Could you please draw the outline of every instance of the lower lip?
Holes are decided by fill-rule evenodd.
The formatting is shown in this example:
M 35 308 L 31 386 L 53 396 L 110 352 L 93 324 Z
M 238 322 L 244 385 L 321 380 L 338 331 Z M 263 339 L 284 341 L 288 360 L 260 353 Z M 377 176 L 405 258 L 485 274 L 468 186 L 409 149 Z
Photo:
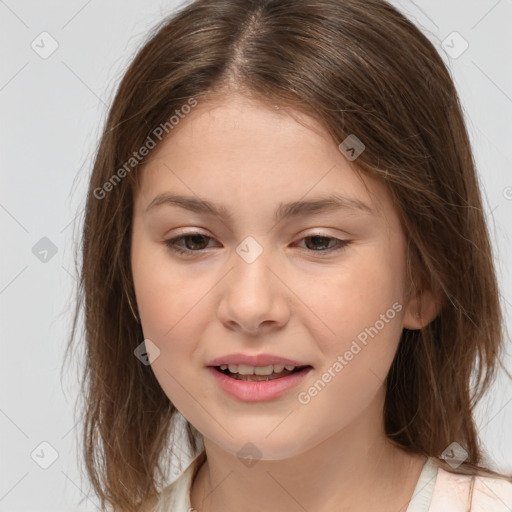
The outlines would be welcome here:
M 313 369 L 309 366 L 299 371 L 287 376 L 267 381 L 247 381 L 235 379 L 228 376 L 212 367 L 208 368 L 222 389 L 228 394 L 240 400 L 252 402 L 270 400 L 278 397 L 292 388 L 298 385 L 309 371 Z

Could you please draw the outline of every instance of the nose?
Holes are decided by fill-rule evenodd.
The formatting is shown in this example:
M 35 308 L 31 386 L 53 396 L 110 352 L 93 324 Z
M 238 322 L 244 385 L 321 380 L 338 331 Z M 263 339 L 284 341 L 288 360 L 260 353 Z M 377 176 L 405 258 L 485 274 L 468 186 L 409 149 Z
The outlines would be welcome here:
M 278 265 L 273 265 L 268 251 L 264 251 L 255 261 L 248 262 L 236 255 L 234 267 L 222 282 L 222 295 L 218 309 L 218 315 L 221 322 L 231 330 L 237 330 L 245 334 L 256 335 L 269 330 L 282 328 L 288 321 L 290 316 L 289 303 L 289 291 L 279 274 Z

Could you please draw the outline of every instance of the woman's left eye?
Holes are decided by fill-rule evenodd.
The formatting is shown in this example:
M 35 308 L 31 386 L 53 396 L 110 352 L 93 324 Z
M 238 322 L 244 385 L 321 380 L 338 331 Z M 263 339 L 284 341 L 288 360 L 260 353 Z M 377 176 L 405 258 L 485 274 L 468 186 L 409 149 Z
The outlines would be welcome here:
M 300 240 L 309 240 L 313 241 L 313 244 L 305 244 L 310 245 L 318 247 L 314 249 L 306 248 L 309 250 L 316 252 L 329 252 L 333 251 L 340 250 L 347 246 L 349 242 L 347 240 L 343 240 L 332 237 L 325 235 L 320 234 L 316 234 L 305 237 Z M 335 243 L 334 247 L 329 247 L 324 250 L 321 248 L 329 245 L 329 240 Z
M 191 256 L 204 250 L 208 244 L 203 241 L 208 240 L 214 239 L 200 233 L 190 233 L 173 238 L 165 241 L 166 246 L 175 252 L 187 256 Z M 306 248 L 309 252 L 324 253 L 328 253 L 340 250 L 346 247 L 351 242 L 320 234 L 314 234 L 303 238 L 299 241 L 306 241 L 310 240 L 310 243 L 306 242 Z M 184 241 L 185 247 L 177 244 Z M 330 242 L 334 242 L 334 246 L 329 247 Z

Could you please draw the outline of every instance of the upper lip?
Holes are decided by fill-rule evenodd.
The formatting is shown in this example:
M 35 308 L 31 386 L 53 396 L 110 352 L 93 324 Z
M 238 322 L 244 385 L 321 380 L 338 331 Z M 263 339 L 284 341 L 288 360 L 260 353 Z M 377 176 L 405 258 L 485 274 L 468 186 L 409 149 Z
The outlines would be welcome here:
M 236 365 L 244 364 L 250 366 L 264 366 L 281 364 L 286 366 L 288 365 L 297 367 L 302 366 L 311 366 L 308 364 L 299 362 L 286 358 L 270 354 L 265 354 L 251 355 L 239 353 L 236 353 L 218 357 L 208 362 L 206 366 L 219 366 L 223 364 L 238 364 Z

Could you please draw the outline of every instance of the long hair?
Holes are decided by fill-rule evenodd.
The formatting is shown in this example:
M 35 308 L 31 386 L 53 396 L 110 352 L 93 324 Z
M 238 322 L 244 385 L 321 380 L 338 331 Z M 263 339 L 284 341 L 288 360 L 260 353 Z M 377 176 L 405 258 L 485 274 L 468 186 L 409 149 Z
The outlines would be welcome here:
M 133 193 L 138 174 L 152 155 L 141 156 L 141 147 L 158 144 L 172 133 L 169 119 L 191 104 L 236 90 L 259 100 L 308 114 L 320 122 L 337 145 L 353 134 L 367 146 L 355 163 L 358 172 L 383 181 L 392 197 L 408 243 L 408 271 L 415 290 L 430 287 L 442 296 L 442 310 L 432 322 L 420 330 L 404 330 L 388 376 L 384 413 L 386 434 L 393 443 L 410 452 L 436 457 L 440 467 L 452 472 L 501 476 L 486 466 L 473 415 L 474 407 L 494 381 L 503 353 L 502 311 L 491 249 L 473 157 L 458 95 L 447 67 L 429 39 L 394 7 L 382 0 L 199 0 L 186 5 L 156 27 L 134 58 L 121 81 L 108 114 L 90 178 L 80 250 L 82 258 L 76 308 L 68 350 L 77 334 L 77 319 L 83 310 L 85 347 L 81 395 L 84 403 L 83 453 L 88 475 L 104 509 L 106 501 L 126 512 L 136 510 L 158 492 L 166 477 L 165 464 L 175 442 L 173 422 L 177 411 L 159 385 L 149 365 L 142 364 L 133 354 L 143 340 L 134 291 L 130 262 Z M 455 441 L 468 452 L 466 460 L 455 469 L 441 455 Z M 194 450 L 197 431 L 187 422 L 188 440 Z

